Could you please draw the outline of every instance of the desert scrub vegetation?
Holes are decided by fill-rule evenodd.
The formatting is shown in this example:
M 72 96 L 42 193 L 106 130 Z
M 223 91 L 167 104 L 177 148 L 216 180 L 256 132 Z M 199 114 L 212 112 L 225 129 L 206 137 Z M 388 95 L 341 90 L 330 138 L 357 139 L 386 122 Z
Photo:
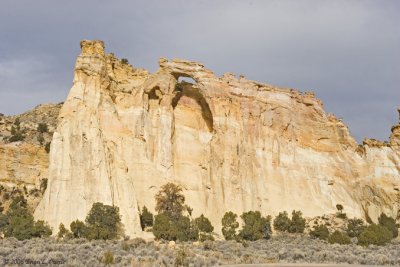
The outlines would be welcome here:
M 213 240 L 213 232 L 214 228 L 209 220 L 203 214 L 197 218 L 193 219 L 192 216 L 193 209 L 186 205 L 185 204 L 185 198 L 182 192 L 182 188 L 178 185 L 171 183 L 166 183 L 155 196 L 156 202 L 156 206 L 155 208 L 158 213 L 154 218 L 154 222 L 152 230 L 156 240 L 182 241 Z M 145 221 L 144 215 L 149 212 L 144 209 L 144 207 L 142 212 L 141 221 Z M 150 224 L 150 215 L 151 214 L 147 214 L 148 220 Z M 148 226 L 142 223 L 142 228 Z
M 337 204 L 336 207 L 338 211 L 338 213 L 336 215 L 338 218 L 345 219 L 347 218 L 347 214 L 345 213 L 343 213 L 343 209 L 344 209 L 343 205 L 339 204 Z
M 397 224 L 395 219 L 390 217 L 383 213 L 378 217 L 378 224 L 371 224 L 368 226 L 363 225 L 362 220 L 358 219 L 354 219 L 353 221 L 349 221 L 347 229 L 349 236 L 357 236 L 358 244 L 363 246 L 374 245 L 384 245 L 391 241 L 394 238 L 398 237 L 398 231 L 399 225 Z
M 324 225 L 316 225 L 312 231 L 310 231 L 310 236 L 324 240 L 327 240 L 329 237 L 329 232 L 328 228 Z
M 288 216 L 288 213 L 285 211 L 278 214 L 273 221 L 274 229 L 281 232 L 298 233 L 303 233 L 305 229 L 306 225 L 306 221 L 302 216 L 302 215 L 301 211 L 297 211 L 293 210 L 292 212 L 292 216 L 291 220 Z
M 241 216 L 244 224 L 242 228 L 239 232 L 239 238 L 244 240 L 255 241 L 261 239 L 269 239 L 272 233 L 271 228 L 271 216 L 263 217 L 259 211 L 250 211 L 248 212 L 244 212 Z
M 398 235 L 398 231 L 399 225 L 397 224 L 396 223 L 395 219 L 390 217 L 383 213 L 382 212 L 380 216 L 378 219 L 379 225 L 380 225 L 388 229 L 391 233 L 392 234 L 392 238 L 396 238 Z
M 389 242 L 393 238 L 392 234 L 389 229 L 379 224 L 378 225 L 374 224 L 372 224 L 365 228 L 365 229 L 360 235 L 358 238 L 358 244 L 363 246 L 367 246 L 372 244 L 375 245 L 384 245 Z
M 124 58 L 122 58 L 121 61 L 122 64 L 126 65 L 130 64 L 129 63 L 128 59 Z
M 235 240 L 237 239 L 237 235 L 236 230 L 239 226 L 239 224 L 237 221 L 237 215 L 234 213 L 230 211 L 225 213 L 222 219 L 222 233 L 225 239 L 228 240 Z
M 145 230 L 146 228 L 150 228 L 153 226 L 154 222 L 154 217 L 152 213 L 148 210 L 146 206 L 143 206 L 142 210 L 140 214 L 140 221 L 142 230 Z
M 366 226 L 363 220 L 358 218 L 353 218 L 355 219 L 349 219 L 347 224 L 346 231 L 349 237 L 359 237 L 360 234 L 365 230 Z
M 58 240 L 54 238 L 36 238 L 20 241 L 14 238 L 8 238 L 0 240 L 0 261 L 16 259 L 50 262 L 63 262 L 66 264 L 49 264 L 49 266 L 191 266 L 216 266 L 226 264 L 258 264 L 279 262 L 284 263 L 326 263 L 349 264 L 390 265 L 400 266 L 400 241 L 393 241 L 385 246 L 378 246 L 372 245 L 365 247 L 354 244 L 342 245 L 329 243 L 319 239 L 312 238 L 305 234 L 292 234 L 282 233 L 267 240 L 263 239 L 256 241 L 248 241 L 244 244 L 233 240 L 229 241 L 181 242 L 174 243 L 159 241 L 146 242 L 142 239 L 122 240 L 96 240 L 78 239 Z
M 29 211 L 26 199 L 21 195 L 17 195 L 12 201 L 6 213 L 0 212 L 0 230 L 4 235 L 6 237 L 14 237 L 19 240 L 29 239 L 36 237 L 47 237 L 51 235 L 52 231 L 50 227 L 43 221 L 35 221 L 31 212 Z
M 337 230 L 331 234 L 328 238 L 328 242 L 332 244 L 340 244 L 342 245 L 351 244 L 351 240 L 349 236 L 346 234 Z
M 12 124 L 11 131 L 11 135 L 8 139 L 9 142 L 15 142 L 24 140 L 26 136 L 25 135 L 26 131 L 22 129 L 21 128 L 21 124 L 19 118 L 16 118 L 13 125 Z
M 91 209 L 86 217 L 85 222 L 77 220 L 73 221 L 70 225 L 70 231 L 62 224 L 59 225 L 59 229 L 57 236 L 60 239 L 83 238 L 91 240 L 103 239 L 104 240 L 118 239 L 123 236 L 123 230 L 121 222 L 121 217 L 119 213 L 119 208 L 115 206 L 105 205 L 99 202 L 93 204 Z
M 37 131 L 40 133 L 47 133 L 48 131 L 48 125 L 45 123 L 39 123 L 37 127 Z

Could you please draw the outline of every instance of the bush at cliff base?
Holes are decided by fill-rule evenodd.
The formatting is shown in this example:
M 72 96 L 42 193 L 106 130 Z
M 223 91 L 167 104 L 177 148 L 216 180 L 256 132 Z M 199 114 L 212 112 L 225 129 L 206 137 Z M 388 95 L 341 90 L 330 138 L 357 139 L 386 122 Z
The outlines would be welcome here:
M 115 239 L 119 237 L 121 233 L 121 220 L 118 207 L 114 206 L 105 205 L 98 202 L 94 203 L 85 220 L 86 224 L 85 234 L 87 239 L 105 239 L 103 240 L 111 239 Z
M 356 218 L 352 219 L 349 219 L 347 225 L 346 231 L 349 237 L 357 237 L 364 231 L 366 227 L 363 220 L 361 219 Z
M 241 217 L 244 223 L 242 228 L 239 233 L 239 237 L 244 240 L 253 241 L 261 239 L 269 239 L 271 236 L 271 223 L 270 225 L 271 217 L 262 217 L 260 211 L 250 211 L 242 214 Z
M 293 210 L 292 215 L 291 223 L 288 229 L 288 232 L 291 233 L 303 233 L 305 228 L 306 221 L 302 216 L 302 212 Z
M 290 227 L 291 221 L 289 217 L 288 218 L 288 214 L 285 210 L 284 212 L 280 212 L 275 218 L 273 222 L 273 225 L 275 230 L 283 232 L 288 231 L 289 227 Z
M 396 238 L 398 235 L 398 226 L 396 223 L 395 219 L 392 218 L 383 213 L 382 213 L 378 219 L 380 225 L 388 229 L 392 234 L 393 238 Z
M 155 216 L 155 220 L 152 232 L 157 240 L 161 239 L 165 240 L 174 241 L 194 241 L 198 240 L 199 232 L 198 230 L 190 220 L 187 216 L 180 216 L 174 220 L 168 216 L 164 214 L 159 214 Z
M 14 237 L 20 240 L 29 239 L 35 237 L 47 237 L 51 235 L 52 231 L 50 227 L 43 221 L 34 221 L 33 215 L 29 212 L 26 199 L 20 195 L 14 198 L 6 214 L 0 213 L 0 231 L 4 233 L 5 237 Z
M 349 236 L 347 236 L 347 234 L 341 232 L 337 230 L 329 236 L 328 241 L 329 243 L 334 244 L 334 243 L 343 245 L 352 243 L 351 242 L 351 240 Z
M 389 242 L 392 238 L 393 237 L 391 232 L 387 228 L 380 225 L 373 224 L 369 226 L 359 235 L 358 240 L 358 244 L 363 246 L 367 246 L 372 244 L 375 245 L 384 245 Z
M 314 227 L 314 230 L 310 231 L 310 234 L 312 237 L 324 240 L 327 240 L 329 236 L 329 231 L 326 225 L 318 225 Z
M 237 239 L 237 235 L 236 231 L 239 226 L 239 224 L 237 221 L 237 214 L 234 213 L 230 211 L 225 213 L 222 219 L 222 233 L 226 241 L 227 240 L 235 240 Z

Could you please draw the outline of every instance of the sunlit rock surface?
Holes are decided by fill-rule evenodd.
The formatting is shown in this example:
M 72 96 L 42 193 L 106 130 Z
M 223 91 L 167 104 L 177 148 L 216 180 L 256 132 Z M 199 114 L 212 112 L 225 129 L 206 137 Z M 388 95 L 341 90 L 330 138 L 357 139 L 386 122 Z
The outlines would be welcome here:
M 126 234 L 132 237 L 142 235 L 139 220 L 139 209 L 144 205 L 154 212 L 155 203 L 154 196 L 163 184 L 173 182 L 183 186 L 187 204 L 193 208 L 193 217 L 202 214 L 211 219 L 216 231 L 220 231 L 221 218 L 226 211 L 240 212 L 258 209 L 265 214 L 276 214 L 280 211 L 300 210 L 308 217 L 336 211 L 336 204 L 343 204 L 346 214 L 376 221 L 378 214 L 383 211 L 397 217 L 400 174 L 399 125 L 393 127 L 389 144 L 367 140 L 359 146 L 341 121 L 324 111 L 321 101 L 315 98 L 313 93 L 304 93 L 291 89 L 279 88 L 237 77 L 228 73 L 219 78 L 199 63 L 176 59 L 171 61 L 161 58 L 159 71 L 152 74 L 145 70 L 133 67 L 104 52 L 104 44 L 100 41 L 81 41 L 82 52 L 76 61 L 74 82 L 68 97 L 60 112 L 58 125 L 51 145 L 48 187 L 34 217 L 44 219 L 56 230 L 61 222 L 68 226 L 75 219 L 83 220 L 94 202 L 117 205 L 120 209 Z M 193 83 L 179 82 L 181 77 L 193 78 Z

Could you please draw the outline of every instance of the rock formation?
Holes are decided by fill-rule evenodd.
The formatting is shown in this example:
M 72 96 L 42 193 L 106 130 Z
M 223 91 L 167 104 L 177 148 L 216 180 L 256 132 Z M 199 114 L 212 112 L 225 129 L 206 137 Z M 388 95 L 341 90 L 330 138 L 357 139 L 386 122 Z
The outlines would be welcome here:
M 32 208 L 36 208 L 42 196 L 40 188 L 43 180 L 47 178 L 49 159 L 48 154 L 45 150 L 45 145 L 51 141 L 52 137 L 52 133 L 56 127 L 58 114 L 62 104 L 50 104 L 46 105 L 39 105 L 34 109 L 23 114 L 15 116 L 0 116 L 0 188 L 1 204 L 6 208 L 11 199 L 18 192 L 24 194 Z M 12 128 L 15 128 L 17 119 L 20 125 L 20 130 L 24 138 L 20 141 L 11 142 L 12 132 Z M 39 123 L 45 123 L 49 131 L 41 133 L 37 130 Z
M 219 78 L 199 63 L 176 59 L 171 61 L 161 57 L 156 74 L 134 67 L 104 52 L 104 44 L 100 41 L 81 41 L 82 52 L 76 62 L 73 86 L 60 112 L 58 126 L 54 134 L 50 154 L 49 181 L 44 197 L 35 212 L 35 218 L 48 221 L 55 230 L 61 222 L 67 225 L 74 219 L 83 220 L 94 202 L 117 205 L 120 209 L 126 234 L 132 237 L 141 235 L 138 209 L 144 205 L 154 212 L 154 196 L 163 184 L 172 182 L 182 185 L 188 205 L 192 207 L 194 217 L 203 214 L 209 218 L 218 232 L 223 214 L 230 210 L 237 213 L 250 210 L 259 210 L 266 214 L 276 214 L 281 211 L 301 210 L 308 217 L 336 211 L 336 204 L 343 204 L 346 214 L 375 221 L 381 211 L 397 217 L 400 174 L 399 125 L 393 127 L 390 143 L 374 143 L 369 139 L 359 146 L 341 121 L 324 111 L 321 101 L 315 98 L 313 93 L 305 93 L 254 82 L 228 73 Z M 192 78 L 194 83 L 180 81 L 181 77 Z

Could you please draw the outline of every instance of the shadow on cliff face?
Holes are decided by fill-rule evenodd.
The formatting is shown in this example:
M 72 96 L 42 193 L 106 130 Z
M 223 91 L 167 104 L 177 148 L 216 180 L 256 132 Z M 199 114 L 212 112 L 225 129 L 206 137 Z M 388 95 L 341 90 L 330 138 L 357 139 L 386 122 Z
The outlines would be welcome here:
M 157 86 L 153 88 L 148 94 L 149 101 L 150 100 L 155 100 L 159 103 L 158 104 L 160 103 L 162 94 L 160 88 Z
M 209 106 L 203 95 L 200 92 L 197 86 L 191 83 L 184 81 L 179 82 L 179 79 L 176 85 L 175 90 L 176 94 L 174 98 L 172 100 L 172 105 L 174 110 L 183 96 L 190 98 L 196 101 L 196 102 L 201 108 L 201 115 L 205 122 L 208 128 L 209 132 L 213 132 L 213 117 Z

